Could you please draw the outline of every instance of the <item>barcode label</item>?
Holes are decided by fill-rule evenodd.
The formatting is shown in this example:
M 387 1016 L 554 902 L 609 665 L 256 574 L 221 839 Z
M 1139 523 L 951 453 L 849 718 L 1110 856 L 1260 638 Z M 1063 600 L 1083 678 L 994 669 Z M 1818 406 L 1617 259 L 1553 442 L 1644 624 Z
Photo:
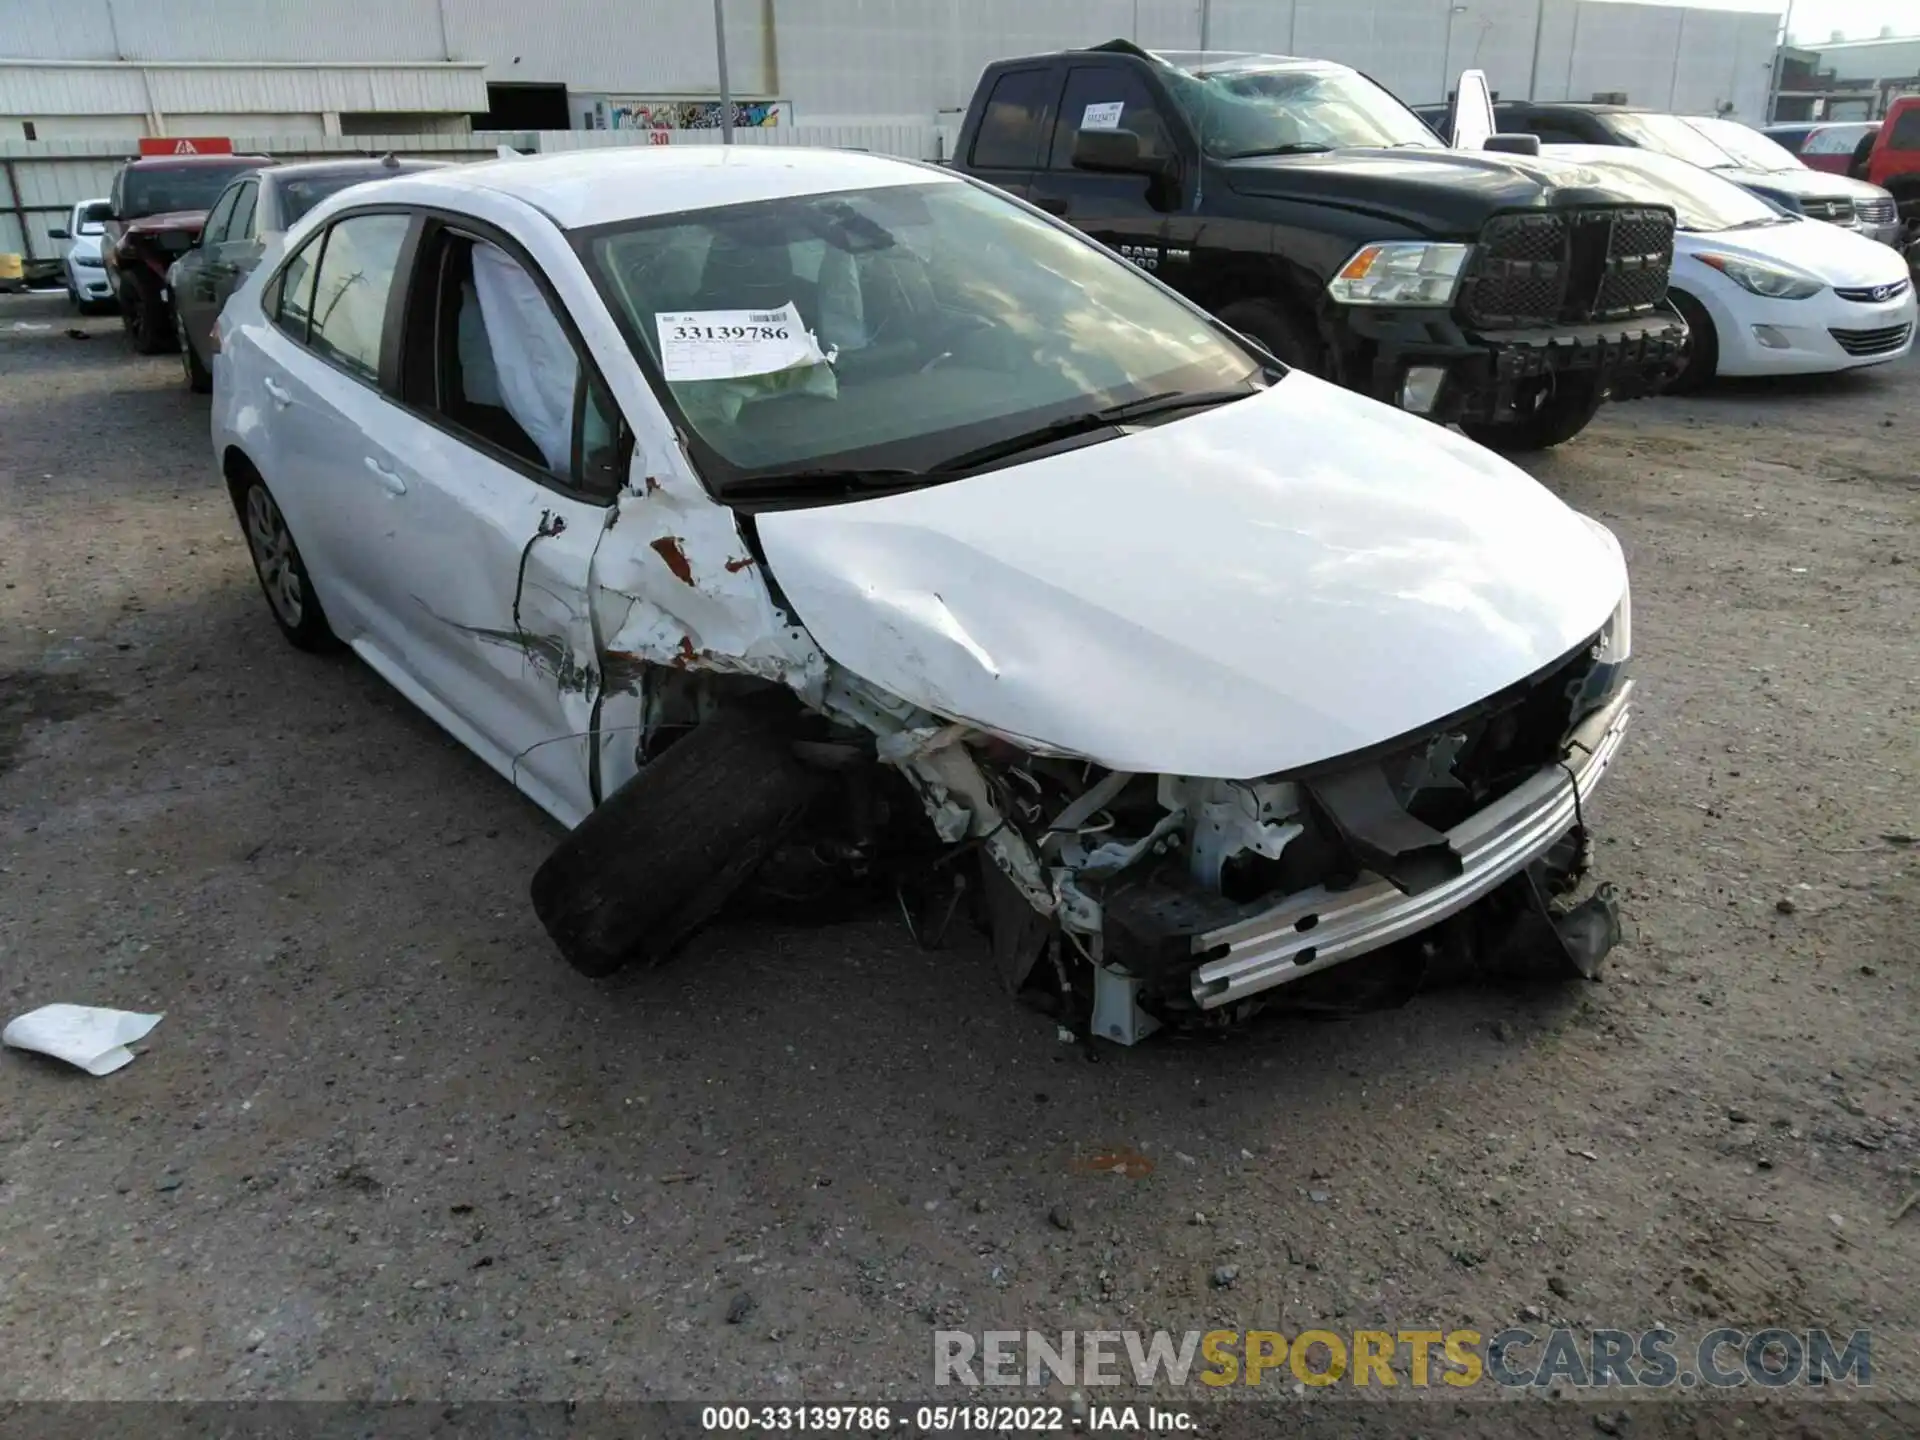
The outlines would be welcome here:
M 748 312 L 747 319 L 748 323 L 763 324 L 776 324 L 788 318 L 784 311 L 777 311 L 773 312 Z

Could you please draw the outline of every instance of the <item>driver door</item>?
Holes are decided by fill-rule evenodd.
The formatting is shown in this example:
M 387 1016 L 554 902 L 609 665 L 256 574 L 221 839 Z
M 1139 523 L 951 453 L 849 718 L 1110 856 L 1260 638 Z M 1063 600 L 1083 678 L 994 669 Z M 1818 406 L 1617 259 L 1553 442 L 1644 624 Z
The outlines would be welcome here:
M 1141 268 L 1177 286 L 1184 263 L 1170 253 L 1170 217 L 1181 205 L 1182 180 L 1195 161 L 1180 152 L 1167 102 L 1153 91 L 1138 69 L 1119 63 L 1075 65 L 1069 69 L 1050 140 L 1032 188 L 1031 202 L 1060 217 Z M 1074 144 L 1083 129 L 1129 130 L 1139 137 L 1141 155 L 1172 160 L 1176 178 L 1132 174 L 1096 173 L 1073 166 Z

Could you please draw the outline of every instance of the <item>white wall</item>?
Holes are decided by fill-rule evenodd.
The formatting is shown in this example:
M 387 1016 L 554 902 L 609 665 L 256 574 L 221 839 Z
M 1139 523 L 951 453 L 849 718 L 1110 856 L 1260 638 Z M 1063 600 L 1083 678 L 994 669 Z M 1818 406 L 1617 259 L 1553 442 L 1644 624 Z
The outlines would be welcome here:
M 0 48 L 27 57 L 322 61 L 470 61 L 485 65 L 485 80 L 557 83 L 579 92 L 667 98 L 712 95 L 717 91 L 712 12 L 707 0 L 541 0 L 112 0 L 38 0 L 2 0 L 10 19 Z M 1412 103 L 1441 101 L 1459 69 L 1478 65 L 1503 97 L 1525 98 L 1534 79 L 1538 32 L 1538 98 L 1589 98 L 1595 91 L 1626 91 L 1636 103 L 1702 110 L 1730 100 L 1748 118 L 1760 118 L 1777 16 L 1576 0 L 1207 0 L 1209 47 L 1316 55 L 1356 65 Z M 792 101 L 799 123 L 924 122 L 965 106 L 982 66 L 993 58 L 1128 38 L 1159 49 L 1198 48 L 1203 0 L 727 0 L 729 62 L 736 95 Z M 10 107 L 0 86 L 0 114 L 24 113 Z

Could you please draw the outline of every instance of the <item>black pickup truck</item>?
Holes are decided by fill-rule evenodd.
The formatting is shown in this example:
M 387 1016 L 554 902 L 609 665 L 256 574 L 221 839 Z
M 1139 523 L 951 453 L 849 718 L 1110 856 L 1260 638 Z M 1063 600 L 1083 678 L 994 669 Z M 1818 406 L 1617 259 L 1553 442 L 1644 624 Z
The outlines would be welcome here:
M 956 146 L 952 165 L 1070 223 L 1208 309 L 1283 361 L 1441 422 L 1456 422 L 1474 439 L 1505 450 L 1543 449 L 1577 435 L 1603 401 L 1655 390 L 1678 370 L 1687 329 L 1666 301 L 1675 216 L 1592 171 L 1527 154 L 1449 149 L 1403 103 L 1362 74 L 1331 62 L 1266 56 L 1157 54 L 1118 40 L 1092 49 L 997 61 L 984 70 Z

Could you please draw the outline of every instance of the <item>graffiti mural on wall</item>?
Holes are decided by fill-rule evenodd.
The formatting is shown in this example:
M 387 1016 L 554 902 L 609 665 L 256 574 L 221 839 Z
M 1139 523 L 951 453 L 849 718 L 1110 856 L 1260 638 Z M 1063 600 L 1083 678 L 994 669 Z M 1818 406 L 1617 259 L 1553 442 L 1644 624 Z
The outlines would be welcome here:
M 663 101 L 605 98 L 594 101 L 591 127 L 595 129 L 673 131 L 721 129 L 721 104 L 710 101 Z M 790 102 L 734 102 L 733 124 L 737 128 L 774 128 L 792 125 Z

